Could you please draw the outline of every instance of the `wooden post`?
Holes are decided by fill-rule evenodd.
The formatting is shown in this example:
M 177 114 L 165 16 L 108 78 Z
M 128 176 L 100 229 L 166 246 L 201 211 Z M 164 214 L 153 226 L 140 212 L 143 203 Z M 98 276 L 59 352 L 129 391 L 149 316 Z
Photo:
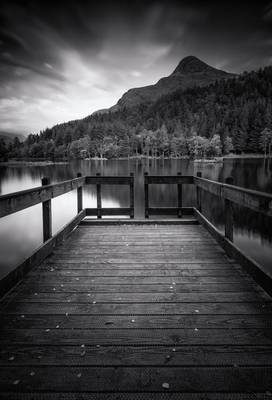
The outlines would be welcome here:
M 83 206 L 82 197 L 82 189 L 84 188 L 80 187 L 77 190 L 77 208 L 78 214 L 81 210 L 82 211 Z M 81 177 L 82 175 L 83 174 L 79 173 L 78 172 L 77 177 Z
M 101 219 L 101 209 L 102 205 L 101 192 L 101 184 L 98 184 L 96 185 L 97 189 L 97 218 Z M 99 173 L 97 173 L 96 176 L 101 176 L 101 174 Z
M 201 197 L 201 190 L 197 185 L 196 189 L 197 203 L 197 208 L 199 212 L 202 212 Z M 197 177 L 202 177 L 202 173 L 201 172 L 197 172 Z
M 233 241 L 233 206 L 231 201 L 227 199 L 226 198 L 224 202 L 225 204 L 225 237 L 231 241 L 232 243 Z M 232 185 L 234 181 L 233 178 L 234 177 L 228 177 L 225 182 L 226 182 L 226 184 Z
M 148 179 L 148 172 L 145 172 L 144 175 L 144 190 L 145 206 L 145 218 L 149 218 L 149 200 Z
M 177 208 L 178 206 L 178 210 L 177 214 L 178 218 L 181 218 L 182 216 L 182 184 L 177 183 L 179 184 L 177 184 L 178 196 L 178 203 Z M 178 172 L 177 175 L 180 176 L 181 176 L 181 172 Z
M 134 217 L 134 173 L 130 173 L 131 180 L 130 185 L 130 218 L 133 219 Z
M 51 199 L 48 200 L 43 202 L 42 203 L 42 209 L 43 229 L 43 241 L 45 242 L 52 237 L 52 220 L 51 203 Z M 50 184 L 50 178 L 46 177 L 44 177 L 41 182 L 43 187 Z

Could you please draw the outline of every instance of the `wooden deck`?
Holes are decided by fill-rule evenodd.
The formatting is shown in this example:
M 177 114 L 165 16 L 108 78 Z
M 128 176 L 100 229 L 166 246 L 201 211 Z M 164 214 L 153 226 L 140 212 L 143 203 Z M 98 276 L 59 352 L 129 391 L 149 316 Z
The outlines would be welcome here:
M 270 399 L 272 394 L 272 300 L 239 265 L 227 257 L 222 249 L 201 225 L 163 224 L 155 223 L 106 225 L 102 224 L 81 226 L 39 266 L 33 269 L 16 288 L 3 299 L 1 307 L 0 399 L 4 399 L 124 400 L 228 399 Z

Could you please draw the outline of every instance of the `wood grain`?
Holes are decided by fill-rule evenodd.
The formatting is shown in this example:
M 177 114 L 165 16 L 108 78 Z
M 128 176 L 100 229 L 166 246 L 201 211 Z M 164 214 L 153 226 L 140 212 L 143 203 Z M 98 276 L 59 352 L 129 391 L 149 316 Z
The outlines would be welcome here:
M 28 274 L 1 303 L 0 350 L 0 399 L 91 400 L 163 400 L 222 399 L 249 400 L 254 392 L 254 399 L 264 399 L 261 394 L 272 392 L 272 300 L 242 267 L 225 254 L 208 232 L 199 225 L 116 224 L 109 224 L 79 226 L 62 245 L 58 245 L 50 256 Z

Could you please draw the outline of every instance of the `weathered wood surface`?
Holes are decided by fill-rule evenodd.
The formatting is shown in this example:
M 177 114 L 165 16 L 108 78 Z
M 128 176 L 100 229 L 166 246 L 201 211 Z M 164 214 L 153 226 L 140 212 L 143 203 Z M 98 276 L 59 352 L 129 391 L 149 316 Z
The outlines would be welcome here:
M 99 202 L 97 202 L 97 206 L 99 206 L 99 208 L 86 208 L 86 215 L 89 216 L 98 216 L 99 218 L 104 215 L 108 216 L 117 215 L 130 215 L 130 213 L 134 210 L 128 207 L 112 208 L 101 208 L 101 188 L 98 193 L 100 193 L 99 197 L 98 195 Z M 97 185 L 98 187 L 101 185 Z
M 132 184 L 134 179 L 133 175 L 129 176 L 102 176 L 99 174 L 95 175 L 97 176 L 86 176 L 85 180 L 85 184 L 96 184 L 115 185 L 130 185 L 131 182 Z
M 149 174 L 145 175 L 145 179 L 146 183 L 151 184 L 193 184 L 194 182 L 194 177 L 192 176 L 183 176 L 178 174 L 178 175 L 165 176 L 161 175 L 160 176 L 152 175 L 147 175 Z
M 71 232 L 80 222 L 85 216 L 85 210 L 83 210 L 78 214 L 66 225 L 62 228 L 51 238 L 47 242 L 42 245 L 31 255 L 22 263 L 17 267 L 13 270 L 0 281 L 0 298 L 9 290 L 15 285 L 33 268 L 41 263 L 53 250 L 57 246 L 64 241 Z
M 111 400 L 170 399 L 265 399 L 272 391 L 272 300 L 239 265 L 227 256 L 203 227 L 191 225 L 120 225 L 81 226 L 39 266 L 33 269 L 18 286 L 1 301 L 0 356 L 0 399 L 90 399 Z
M 42 207 L 43 235 L 43 241 L 45 242 L 52 237 L 52 218 L 51 203 L 51 199 L 47 200 L 42 203 Z M 42 186 L 46 186 L 50 184 L 50 179 L 46 177 L 45 177 L 43 178 L 42 179 Z
M 198 176 L 194 178 L 194 182 L 198 188 L 213 194 L 219 197 L 239 205 L 250 209 L 271 217 L 272 215 L 272 196 L 271 194 L 244 188 L 227 184 L 223 184 L 219 182 L 213 181 L 205 179 Z
M 195 209 L 194 213 L 199 222 L 206 228 L 221 246 L 229 257 L 235 258 L 243 267 L 254 279 L 264 290 L 272 296 L 272 275 L 268 272 L 264 272 L 262 268 L 255 260 L 248 256 L 240 249 L 230 240 L 226 237 L 224 237 L 221 233 L 205 216 Z
M 83 186 L 85 182 L 85 177 L 80 177 L 73 179 L 54 184 L 43 186 L 38 187 L 22 191 L 12 193 L 0 196 L 0 218 L 5 216 L 35 205 L 39 203 L 44 202 L 78 188 Z
M 262 393 L 243 393 L 235 392 L 228 393 L 208 392 L 191 393 L 169 392 L 151 392 L 147 390 L 144 392 L 103 392 L 80 392 L 80 398 L 78 392 L 60 393 L 62 392 L 42 392 L 44 393 L 31 392 L 30 396 L 24 393 L 12 392 L 12 400 L 26 400 L 30 399 L 47 400 L 122 400 L 219 400 L 271 400 L 271 396 L 268 390 L 266 394 Z M 2 392 L 2 400 L 6 400 L 11 398 L 11 392 Z

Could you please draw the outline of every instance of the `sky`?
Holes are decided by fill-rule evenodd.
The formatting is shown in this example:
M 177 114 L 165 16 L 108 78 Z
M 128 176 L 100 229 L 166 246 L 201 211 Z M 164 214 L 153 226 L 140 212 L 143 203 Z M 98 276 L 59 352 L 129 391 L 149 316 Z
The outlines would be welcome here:
M 2 0 L 0 4 L 0 132 L 35 133 L 59 123 L 84 117 L 99 109 L 107 108 L 115 104 L 122 94 L 131 88 L 156 83 L 161 77 L 169 75 L 184 56 L 193 55 L 213 66 L 231 72 L 239 73 L 272 64 L 272 1 L 235 1 L 156 1 L 90 1 L 76 0 L 72 1 Z

